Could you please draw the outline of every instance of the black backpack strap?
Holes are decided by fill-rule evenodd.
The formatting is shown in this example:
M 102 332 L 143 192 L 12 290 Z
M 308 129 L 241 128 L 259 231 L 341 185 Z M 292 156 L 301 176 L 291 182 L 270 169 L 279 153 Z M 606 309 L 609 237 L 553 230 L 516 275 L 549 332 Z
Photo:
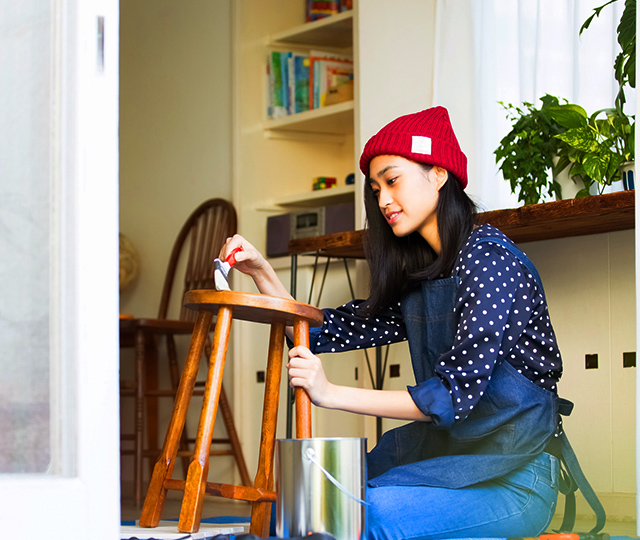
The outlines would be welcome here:
M 595 534 L 602 530 L 606 521 L 606 513 L 600 501 L 583 472 L 573 449 L 570 444 L 564 429 L 561 434 L 553 439 L 549 446 L 549 451 L 559 459 L 561 468 L 560 492 L 564 494 L 566 499 L 564 516 L 563 521 L 558 532 L 564 533 L 571 532 L 575 526 L 576 506 L 575 492 L 579 489 L 596 515 L 596 524 L 590 533 Z M 561 415 L 569 415 L 573 407 L 573 403 L 564 399 L 559 399 L 559 411 Z

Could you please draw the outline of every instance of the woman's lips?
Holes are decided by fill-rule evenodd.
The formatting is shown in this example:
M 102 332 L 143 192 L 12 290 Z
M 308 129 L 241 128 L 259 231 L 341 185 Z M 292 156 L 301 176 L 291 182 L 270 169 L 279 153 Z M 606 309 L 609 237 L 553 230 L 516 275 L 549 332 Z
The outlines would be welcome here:
M 399 212 L 391 212 L 386 215 L 389 224 L 394 224 L 399 218 L 401 214 L 400 210 Z

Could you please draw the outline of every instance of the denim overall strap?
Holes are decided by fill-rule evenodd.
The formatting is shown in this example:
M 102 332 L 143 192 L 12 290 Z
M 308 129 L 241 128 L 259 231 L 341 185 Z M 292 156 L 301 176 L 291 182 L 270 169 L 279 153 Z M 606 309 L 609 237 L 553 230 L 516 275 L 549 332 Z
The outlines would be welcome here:
M 559 460 L 562 466 L 562 479 L 560 491 L 565 495 L 565 512 L 559 532 L 572 532 L 575 522 L 576 508 L 575 491 L 579 489 L 596 515 L 597 523 L 590 533 L 596 533 L 604 527 L 606 519 L 606 512 L 582 470 L 565 432 L 562 432 L 550 445 L 550 449 Z M 535 279 L 540 289 L 544 293 L 541 279 L 535 267 L 528 257 L 515 246 L 502 238 L 486 237 L 479 239 L 477 243 L 490 242 L 499 244 L 509 251 L 522 262 Z M 566 416 L 571 413 L 573 406 L 571 402 L 565 399 L 560 399 L 559 413 Z
M 500 245 L 512 253 L 527 269 L 532 275 L 541 291 L 544 292 L 542 281 L 537 270 L 529 258 L 519 249 L 514 245 L 499 237 L 482 237 L 475 244 L 490 242 L 488 243 L 495 243 Z
M 562 469 L 562 478 L 560 490 L 564 494 L 566 499 L 565 506 L 565 513 L 559 532 L 570 532 L 574 529 L 576 510 L 575 491 L 579 489 L 594 512 L 597 520 L 596 524 L 590 532 L 597 533 L 604 527 L 606 520 L 606 514 L 602 505 L 583 472 L 576 456 L 564 431 L 558 438 L 560 449 Z

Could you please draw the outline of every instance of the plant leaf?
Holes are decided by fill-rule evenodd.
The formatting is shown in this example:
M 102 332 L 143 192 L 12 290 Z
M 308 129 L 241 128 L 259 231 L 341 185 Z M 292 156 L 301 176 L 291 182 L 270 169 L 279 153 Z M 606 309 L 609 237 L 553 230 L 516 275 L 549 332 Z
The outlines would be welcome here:
M 566 105 L 549 106 L 547 110 L 552 119 L 561 126 L 567 129 L 578 128 L 586 125 L 587 114 L 584 108 L 578 105 L 572 104 L 564 104 Z
M 571 129 L 563 133 L 556 135 L 557 138 L 565 142 L 573 148 L 586 152 L 592 152 L 596 150 L 597 144 L 593 131 L 587 127 L 581 127 L 579 128 Z

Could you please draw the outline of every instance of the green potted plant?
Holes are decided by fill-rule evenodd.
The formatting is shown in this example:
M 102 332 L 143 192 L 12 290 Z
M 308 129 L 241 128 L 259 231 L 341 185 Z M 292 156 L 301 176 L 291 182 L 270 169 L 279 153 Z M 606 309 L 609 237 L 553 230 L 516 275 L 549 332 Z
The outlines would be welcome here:
M 550 113 L 550 109 L 561 105 L 559 98 L 547 94 L 540 99 L 542 105 L 538 107 L 531 103 L 524 102 L 522 108 L 509 104 L 500 103 L 507 112 L 507 117 L 512 123 L 512 129 L 500 142 L 499 146 L 494 152 L 496 161 L 505 180 L 509 181 L 512 193 L 518 193 L 518 200 L 526 205 L 539 203 L 547 194 L 561 197 L 561 187 L 550 174 L 554 166 L 554 157 L 558 155 L 565 143 L 556 136 L 564 132 L 565 128 L 557 122 Z
M 579 178 L 585 186 L 577 193 L 576 197 L 586 196 L 590 194 L 592 186 L 596 185 L 598 193 L 602 193 L 607 186 L 620 179 L 620 167 L 622 163 L 634 160 L 634 121 L 616 108 L 601 109 L 589 116 L 582 107 L 572 104 L 557 104 L 549 107 L 548 112 L 551 117 L 563 130 L 553 136 L 564 143 L 558 146 L 559 160 L 555 169 L 562 170 L 569 165 L 569 176 Z
M 614 75 L 619 86 L 619 90 L 615 102 L 616 107 L 621 113 L 626 100 L 623 88 L 627 85 L 635 89 L 636 85 L 636 0 L 625 0 L 625 6 L 618 25 L 617 30 L 618 42 L 621 49 L 614 62 Z M 592 14 L 583 24 L 579 32 L 580 36 L 584 30 L 588 29 L 594 18 L 599 16 L 603 8 L 613 3 L 618 0 L 609 0 L 604 4 L 594 9 Z

